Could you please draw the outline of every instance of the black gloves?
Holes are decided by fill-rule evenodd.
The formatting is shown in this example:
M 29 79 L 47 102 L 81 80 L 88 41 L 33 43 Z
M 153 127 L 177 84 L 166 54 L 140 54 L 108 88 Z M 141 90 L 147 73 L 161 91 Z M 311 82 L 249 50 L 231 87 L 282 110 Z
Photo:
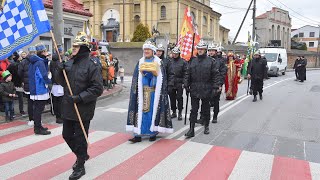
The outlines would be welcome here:
M 189 94 L 190 92 L 190 87 L 188 86 L 184 86 L 185 90 L 186 90 L 186 94 Z
M 58 69 L 62 70 L 65 69 L 65 61 L 63 59 L 63 61 L 58 63 Z
M 72 95 L 74 96 L 68 95 L 67 98 L 70 103 L 78 103 L 82 102 L 82 100 L 80 96 L 78 95 Z

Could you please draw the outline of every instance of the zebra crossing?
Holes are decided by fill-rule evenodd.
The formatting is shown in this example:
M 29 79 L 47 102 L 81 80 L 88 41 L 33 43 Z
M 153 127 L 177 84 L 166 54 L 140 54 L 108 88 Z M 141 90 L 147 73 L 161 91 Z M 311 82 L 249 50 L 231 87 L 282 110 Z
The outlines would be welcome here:
M 146 139 L 140 143 L 132 144 L 127 141 L 131 136 L 130 134 L 101 131 L 92 131 L 89 135 L 90 144 L 89 149 L 90 158 L 86 163 L 86 174 L 82 179 L 165 179 L 177 180 L 182 179 L 260 179 L 283 179 L 316 180 L 320 179 L 320 164 L 310 162 L 296 159 L 240 150 L 181 140 L 167 138 L 158 140 L 154 142 L 150 142 Z M 33 134 L 33 129 L 29 127 L 22 120 L 0 125 L 0 179 L 54 179 L 56 180 L 67 179 L 71 172 L 71 167 L 76 159 L 61 136 L 62 127 L 53 125 L 47 125 L 52 132 L 50 136 L 38 136 Z

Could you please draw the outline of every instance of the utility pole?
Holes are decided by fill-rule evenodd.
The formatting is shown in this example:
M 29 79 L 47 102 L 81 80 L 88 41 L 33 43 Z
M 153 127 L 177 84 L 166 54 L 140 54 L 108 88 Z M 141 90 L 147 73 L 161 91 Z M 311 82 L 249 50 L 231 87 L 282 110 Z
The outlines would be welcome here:
M 177 38 L 176 42 L 178 42 L 179 34 L 179 28 L 178 30 L 179 26 L 179 0 L 177 0 L 177 16 L 176 29 L 176 33 L 177 35 L 176 40 Z
M 251 6 L 253 2 L 254 1 L 256 0 L 251 0 L 251 1 L 245 15 L 238 30 L 236 35 L 232 43 L 233 44 L 235 44 L 237 38 L 242 28 L 244 22 L 246 18 Z
M 63 48 L 64 38 L 64 28 L 63 13 L 63 9 L 62 0 L 54 0 L 53 3 L 53 23 L 54 25 L 53 30 L 54 34 L 57 44 L 62 46 Z
M 253 22 L 252 37 L 253 41 L 255 41 L 256 37 L 256 0 L 253 0 L 253 18 L 252 16 Z
M 319 34 L 318 39 L 317 54 L 317 61 L 315 66 L 318 67 L 316 66 L 320 66 L 320 25 L 318 25 L 319 30 L 318 31 Z
M 125 0 L 123 0 L 122 3 L 113 3 L 113 5 L 122 5 L 123 7 L 123 13 L 122 18 L 123 16 L 122 20 L 123 18 L 122 22 L 123 20 L 123 42 L 125 42 L 125 5 L 135 4 L 133 3 L 125 3 Z

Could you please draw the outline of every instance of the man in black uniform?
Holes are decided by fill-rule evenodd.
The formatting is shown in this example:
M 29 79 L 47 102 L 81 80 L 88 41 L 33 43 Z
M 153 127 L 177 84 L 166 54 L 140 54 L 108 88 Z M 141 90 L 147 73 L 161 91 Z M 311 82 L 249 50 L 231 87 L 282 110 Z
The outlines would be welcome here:
M 206 55 L 207 46 L 204 42 L 200 41 L 196 47 L 198 51 L 198 56 L 190 61 L 188 71 L 186 74 L 184 82 L 184 87 L 188 93 L 190 90 L 191 102 L 190 127 L 189 131 L 184 135 L 189 138 L 194 136 L 194 129 L 197 119 L 200 99 L 202 103 L 202 118 L 204 122 L 204 134 L 209 134 L 210 108 L 209 102 L 212 97 L 215 96 L 219 88 L 220 75 L 217 68 L 216 62 Z
M 173 56 L 173 57 L 170 61 L 170 63 L 169 67 L 168 74 L 173 74 L 173 75 L 172 79 L 171 76 L 168 81 L 168 89 L 170 100 L 171 105 L 171 109 L 173 112 L 171 118 L 175 118 L 177 117 L 176 110 L 177 108 L 176 103 L 178 100 L 178 108 L 179 112 L 178 116 L 178 120 L 182 120 L 183 99 L 183 83 L 184 77 L 186 73 L 188 64 L 185 60 L 180 57 L 180 51 L 178 47 L 176 47 L 172 50 Z
M 217 123 L 217 119 L 219 111 L 219 104 L 222 88 L 225 82 L 225 78 L 227 71 L 227 67 L 225 63 L 226 63 L 224 58 L 222 58 L 222 53 L 220 52 L 219 54 L 217 53 L 219 48 L 216 47 L 212 44 L 208 46 L 208 53 L 209 55 L 215 62 L 219 71 L 219 88 L 217 94 L 212 98 L 210 103 L 213 108 L 214 115 L 213 116 L 212 123 Z
M 162 61 L 162 63 L 166 71 L 167 76 L 168 75 L 169 59 L 165 58 L 165 49 L 162 44 L 159 44 L 157 47 L 156 54 Z
M 73 153 L 77 156 L 77 160 L 73 166 L 73 172 L 69 178 L 70 180 L 78 179 L 85 174 L 85 166 L 84 168 L 85 161 L 89 159 L 89 156 L 87 150 L 88 147 L 73 104 L 76 103 L 78 107 L 80 115 L 81 116 L 86 133 L 88 135 L 89 126 L 94 114 L 97 98 L 103 93 L 103 82 L 101 73 L 98 63 L 89 58 L 89 43 L 87 36 L 84 32 L 79 32 L 74 41 L 72 53 L 73 57 L 65 63 L 60 63 L 59 68 L 55 73 L 56 81 L 64 87 L 64 95 L 62 101 L 61 117 L 63 120 L 63 137 Z M 70 95 L 70 94 L 61 69 L 65 69 L 74 95 Z
M 257 51 L 254 55 L 254 57 L 248 68 L 248 79 L 251 79 L 251 86 L 253 90 L 253 93 L 254 97 L 253 102 L 256 102 L 257 100 L 257 94 L 259 91 L 259 95 L 261 101 L 263 98 L 262 94 L 263 92 L 263 81 L 265 77 L 265 70 L 267 66 L 267 62 L 266 59 L 262 59 L 260 54 L 261 53 Z

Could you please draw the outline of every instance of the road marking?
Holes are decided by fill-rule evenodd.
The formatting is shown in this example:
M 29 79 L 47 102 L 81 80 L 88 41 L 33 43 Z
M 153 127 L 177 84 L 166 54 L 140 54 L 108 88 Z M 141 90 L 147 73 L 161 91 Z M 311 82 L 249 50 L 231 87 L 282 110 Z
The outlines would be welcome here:
M 320 164 L 318 164 L 310 162 L 309 165 L 310 165 L 310 169 L 312 177 L 313 180 L 319 180 L 320 178 Z
M 273 154 L 276 146 L 277 141 L 277 137 L 276 136 L 275 141 L 273 145 L 271 153 Z
M 128 109 L 118 108 L 107 108 L 109 109 L 105 109 L 102 111 L 107 112 L 121 113 L 125 113 L 128 112 Z
M 304 146 L 304 150 L 303 148 L 304 152 L 304 160 L 306 160 L 306 145 L 305 141 L 303 142 Z
M 212 146 L 206 144 L 202 144 L 191 142 L 190 143 L 186 143 L 181 146 L 175 151 L 163 160 L 156 166 L 148 172 L 142 176 L 139 180 L 160 179 L 184 179 L 197 165 L 204 157 L 212 147 Z
M 256 179 L 254 180 L 263 179 L 270 179 L 270 177 L 273 165 L 273 161 L 274 157 L 273 155 L 257 153 L 255 152 L 242 151 L 242 152 L 233 170 L 228 179 L 230 180 L 247 179 Z
M 0 133 L 0 137 L 3 136 L 10 134 L 11 134 L 22 131 L 23 130 L 30 129 L 30 127 L 28 125 L 24 124 L 25 125 L 21 125 L 13 127 L 12 127 L 5 129 L 1 130 Z

